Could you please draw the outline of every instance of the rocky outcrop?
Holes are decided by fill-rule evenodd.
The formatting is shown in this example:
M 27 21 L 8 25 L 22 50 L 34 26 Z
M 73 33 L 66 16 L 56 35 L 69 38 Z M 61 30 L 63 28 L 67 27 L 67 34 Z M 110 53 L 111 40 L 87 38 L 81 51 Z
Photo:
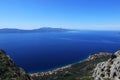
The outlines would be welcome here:
M 90 61 L 90 60 L 94 60 L 98 58 L 109 56 L 113 55 L 111 54 L 113 53 L 103 52 L 98 52 L 100 53 L 96 53 L 89 56 L 87 60 Z
M 26 72 L 21 68 L 20 68 L 17 66 L 15 64 L 11 59 L 10 57 L 6 55 L 5 51 L 1 50 L 0 51 L 0 80 L 33 80 L 28 76 L 30 75 L 26 74 Z
M 120 80 L 120 50 L 118 51 L 114 54 L 113 54 L 109 60 L 104 62 L 102 62 L 98 64 L 97 65 L 95 69 L 94 68 L 94 73 L 93 74 L 94 80 Z

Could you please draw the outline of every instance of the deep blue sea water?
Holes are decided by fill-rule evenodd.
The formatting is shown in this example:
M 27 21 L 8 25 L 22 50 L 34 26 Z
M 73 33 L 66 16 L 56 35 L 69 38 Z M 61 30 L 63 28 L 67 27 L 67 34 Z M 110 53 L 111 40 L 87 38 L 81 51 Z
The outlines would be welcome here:
M 0 34 L 0 48 L 5 50 L 9 56 L 13 59 L 16 64 L 23 68 L 28 72 L 32 72 L 45 71 L 62 66 L 76 62 L 77 62 L 86 58 L 91 54 L 93 53 L 102 52 L 114 52 L 120 49 L 120 35 L 118 31 L 71 31 L 69 32 L 54 32 L 36 33 L 10 33 Z

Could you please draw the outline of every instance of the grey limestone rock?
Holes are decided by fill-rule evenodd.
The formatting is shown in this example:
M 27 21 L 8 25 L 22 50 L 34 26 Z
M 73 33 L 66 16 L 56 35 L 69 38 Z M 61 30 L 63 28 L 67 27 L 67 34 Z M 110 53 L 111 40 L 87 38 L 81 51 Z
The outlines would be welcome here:
M 98 64 L 97 65 L 95 69 L 94 68 L 94 73 L 93 74 L 94 80 L 120 80 L 120 50 L 116 52 L 114 53 L 116 54 L 111 55 L 111 57 L 108 61 L 102 62 Z

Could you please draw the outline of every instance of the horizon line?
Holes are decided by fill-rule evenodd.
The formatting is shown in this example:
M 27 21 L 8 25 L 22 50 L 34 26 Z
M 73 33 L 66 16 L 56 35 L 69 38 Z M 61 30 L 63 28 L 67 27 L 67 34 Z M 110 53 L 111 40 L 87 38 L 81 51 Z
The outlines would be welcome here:
M 48 28 L 59 29 L 63 29 L 74 30 L 78 31 L 80 30 L 84 30 L 88 31 L 86 30 L 91 31 L 120 31 L 120 30 L 116 29 L 72 29 L 70 28 L 71 29 L 67 28 L 54 27 L 41 27 L 39 28 L 28 29 L 20 28 L 0 28 L 0 30 L 5 29 L 10 29 L 23 30 L 35 30 L 44 28 Z

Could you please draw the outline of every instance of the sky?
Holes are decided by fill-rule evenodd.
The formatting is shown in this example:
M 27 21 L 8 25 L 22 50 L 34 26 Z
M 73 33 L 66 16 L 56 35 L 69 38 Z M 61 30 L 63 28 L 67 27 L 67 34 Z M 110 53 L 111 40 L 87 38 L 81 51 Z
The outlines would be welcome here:
M 120 30 L 120 0 L 0 0 L 0 28 L 9 28 L 28 29 L 34 29 L 44 27 L 60 28 L 75 29 L 81 29 L 100 30 Z

